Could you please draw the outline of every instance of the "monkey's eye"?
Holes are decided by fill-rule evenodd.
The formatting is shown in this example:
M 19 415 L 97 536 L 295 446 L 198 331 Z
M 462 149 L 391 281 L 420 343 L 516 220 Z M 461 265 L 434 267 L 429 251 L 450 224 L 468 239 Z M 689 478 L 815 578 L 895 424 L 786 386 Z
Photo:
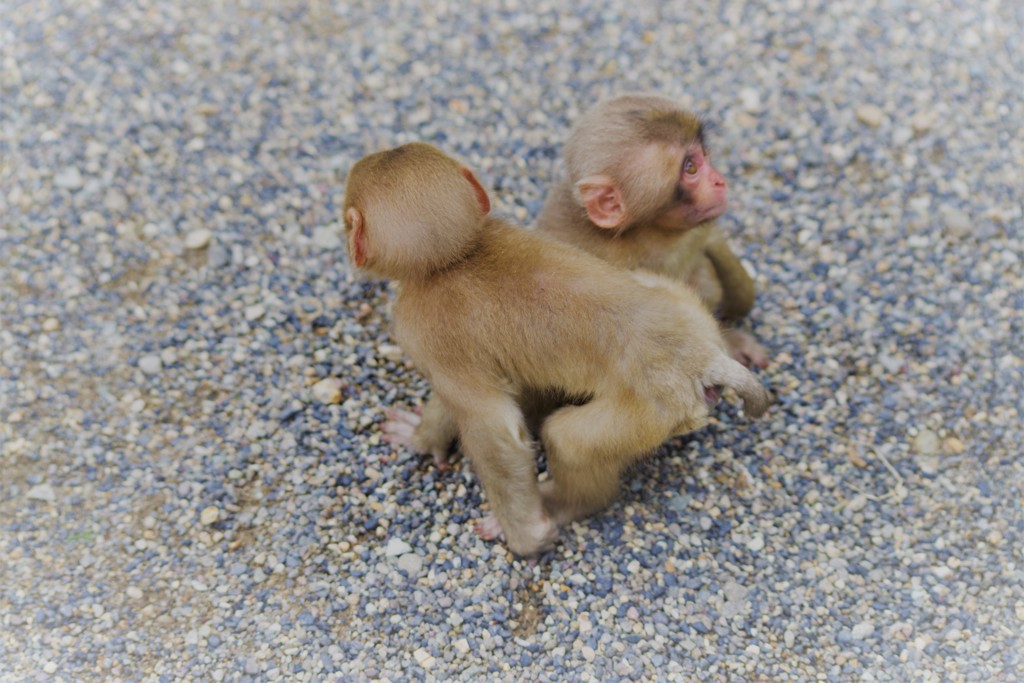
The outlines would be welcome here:
M 684 173 L 690 175 L 694 175 L 697 173 L 698 167 L 695 161 L 692 158 L 688 157 L 684 160 L 683 169 Z

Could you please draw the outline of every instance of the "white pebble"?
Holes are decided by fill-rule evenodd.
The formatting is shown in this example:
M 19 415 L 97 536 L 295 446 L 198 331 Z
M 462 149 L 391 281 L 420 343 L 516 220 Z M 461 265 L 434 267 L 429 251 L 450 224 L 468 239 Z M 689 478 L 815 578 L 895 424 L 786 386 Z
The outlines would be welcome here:
M 327 404 L 337 404 L 341 402 L 344 383 L 340 379 L 331 377 L 320 380 L 312 386 L 312 394 L 317 401 Z
M 314 245 L 322 249 L 330 250 L 341 247 L 341 240 L 336 227 L 319 227 L 314 230 L 311 238 Z
M 207 247 L 211 240 L 213 235 L 211 230 L 204 228 L 201 228 L 190 231 L 185 238 L 185 247 L 191 250 L 198 250 Z
M 385 548 L 385 555 L 391 557 L 397 557 L 408 553 L 412 551 L 412 547 L 407 543 L 400 539 L 396 538 L 391 538 L 388 542 Z
M 913 115 L 910 122 L 912 129 L 918 134 L 926 132 L 931 129 L 937 119 L 937 114 L 933 111 L 922 111 Z
M 872 635 L 875 629 L 873 623 L 867 621 L 856 624 L 852 629 L 851 634 L 854 640 L 861 640 Z
M 400 556 L 397 563 L 398 568 L 404 571 L 410 576 L 415 576 L 419 574 L 422 568 L 423 562 L 423 558 L 413 552 Z
M 852 514 L 860 511 L 864 509 L 868 502 L 867 496 L 863 494 L 857 494 L 846 504 L 846 511 Z
M 151 355 L 140 358 L 138 365 L 139 369 L 144 373 L 148 375 L 153 375 L 161 372 L 163 365 L 161 358 L 158 356 Z
M 265 315 L 265 307 L 261 304 L 254 304 L 245 308 L 244 313 L 245 319 L 250 322 L 253 322 L 259 319 Z
M 417 663 L 423 668 L 428 669 L 434 666 L 435 662 L 435 658 L 430 653 L 421 647 L 415 651 L 413 655 Z
M 758 113 L 761 109 L 761 102 L 760 95 L 756 89 L 752 88 L 744 88 L 739 91 L 739 96 L 741 105 L 746 112 L 753 113 Z
M 50 503 L 54 503 L 56 500 L 56 494 L 54 489 L 48 482 L 31 487 L 27 493 L 27 497 L 31 500 L 35 500 Z
M 827 149 L 829 154 L 837 165 L 844 166 L 849 162 L 851 154 L 850 150 L 845 146 L 838 144 L 832 144 Z
M 402 358 L 402 349 L 396 345 L 384 343 L 380 345 L 378 348 L 379 355 L 387 360 L 398 361 Z
M 919 454 L 928 456 L 937 454 L 939 447 L 939 440 L 937 435 L 933 432 L 927 429 L 921 429 L 915 437 L 912 444 L 914 451 Z
M 973 224 L 969 215 L 958 208 L 948 207 L 943 212 L 943 216 L 945 228 L 948 234 L 954 237 L 961 238 L 969 236 L 973 230 Z
M 861 122 L 872 127 L 878 127 L 884 122 L 885 114 L 881 108 L 872 104 L 860 105 L 856 110 L 856 116 Z
M 133 600 L 137 600 L 143 598 L 143 592 L 139 588 L 134 586 L 131 586 L 126 589 L 126 595 Z
M 60 188 L 74 190 L 81 188 L 84 183 L 83 176 L 77 167 L 68 167 L 54 175 L 54 184 Z
M 748 549 L 753 552 L 758 552 L 765 547 L 765 541 L 763 535 L 759 534 L 755 534 L 746 544 Z
M 55 662 L 49 661 L 44 664 L 42 668 L 45 674 L 52 674 L 56 672 L 58 668 L 58 666 Z

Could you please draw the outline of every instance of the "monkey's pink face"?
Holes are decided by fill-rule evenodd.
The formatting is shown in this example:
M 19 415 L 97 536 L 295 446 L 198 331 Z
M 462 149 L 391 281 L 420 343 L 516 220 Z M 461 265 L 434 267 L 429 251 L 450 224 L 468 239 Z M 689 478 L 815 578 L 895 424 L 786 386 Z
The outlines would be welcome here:
M 702 145 L 695 143 L 685 150 L 679 169 L 672 206 L 666 217 L 675 226 L 688 228 L 698 223 L 719 217 L 727 209 L 727 185 L 723 177 L 712 164 L 708 155 Z

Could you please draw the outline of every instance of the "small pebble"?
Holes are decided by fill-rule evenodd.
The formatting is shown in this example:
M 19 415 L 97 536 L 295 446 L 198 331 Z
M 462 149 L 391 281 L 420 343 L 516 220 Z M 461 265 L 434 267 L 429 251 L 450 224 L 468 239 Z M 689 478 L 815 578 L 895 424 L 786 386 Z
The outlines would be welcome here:
M 401 360 L 403 354 L 401 349 L 398 346 L 390 344 L 381 344 L 378 348 L 378 352 L 380 356 L 389 360 L 396 361 Z
M 937 120 L 937 112 L 930 110 L 915 113 L 911 118 L 911 126 L 915 133 L 920 134 L 929 131 Z
M 874 624 L 870 622 L 860 622 L 851 628 L 851 635 L 854 640 L 862 640 L 872 635 L 875 629 Z
M 948 207 L 943 210 L 944 227 L 947 233 L 956 238 L 963 238 L 969 236 L 973 233 L 973 223 L 969 215 L 957 207 Z
M 254 304 L 245 308 L 244 312 L 244 316 L 247 321 L 252 322 L 258 320 L 264 316 L 266 312 L 265 307 L 261 304 Z
M 756 89 L 750 88 L 744 88 L 739 91 L 739 96 L 742 108 L 749 113 L 758 113 L 762 108 L 760 94 Z
M 48 483 L 43 483 L 34 486 L 28 490 L 27 494 L 26 494 L 29 499 L 48 503 L 56 503 L 56 493 L 54 488 Z
M 190 231 L 186 236 L 184 244 L 187 249 L 194 250 L 199 250 L 208 246 L 213 236 L 212 231 L 206 228 L 201 228 Z
M 63 189 L 76 190 L 81 188 L 84 184 L 84 180 L 80 170 L 76 167 L 67 167 L 58 172 L 54 177 L 54 184 L 58 187 Z
M 436 663 L 435 659 L 427 650 L 420 648 L 415 650 L 413 654 L 414 658 L 418 665 L 425 669 L 431 669 Z
M 321 403 L 330 404 L 337 404 L 341 402 L 344 386 L 344 382 L 337 378 L 329 377 L 319 381 L 312 386 L 311 390 L 314 398 Z
M 879 107 L 872 104 L 864 104 L 856 108 L 856 115 L 859 121 L 872 127 L 877 127 L 881 125 L 885 118 L 885 112 Z
M 337 228 L 328 226 L 329 227 L 318 227 L 313 231 L 312 240 L 313 244 L 319 248 L 328 250 L 341 248 L 342 244 L 341 237 Z
M 201 511 L 200 516 L 200 524 L 204 526 L 209 526 L 215 524 L 220 518 L 220 509 L 215 506 L 208 506 Z
M 138 364 L 139 369 L 145 374 L 150 375 L 155 375 L 160 373 L 163 368 L 163 363 L 160 356 L 152 355 L 147 355 L 139 359 Z
M 916 453 L 927 456 L 935 455 L 938 453 L 940 442 L 938 436 L 930 430 L 926 429 L 920 429 L 913 440 L 913 448 Z
M 399 557 L 397 563 L 398 568 L 405 571 L 410 577 L 414 577 L 420 573 L 423 565 L 423 558 L 414 552 L 410 552 Z
M 409 553 L 412 551 L 412 547 L 408 544 L 400 539 L 396 538 L 390 538 L 385 549 L 385 555 L 391 557 L 395 557 Z

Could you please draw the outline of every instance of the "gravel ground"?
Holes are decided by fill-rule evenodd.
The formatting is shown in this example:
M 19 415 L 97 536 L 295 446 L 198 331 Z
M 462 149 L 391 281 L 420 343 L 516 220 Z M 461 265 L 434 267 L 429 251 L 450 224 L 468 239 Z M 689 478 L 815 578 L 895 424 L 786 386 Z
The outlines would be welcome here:
M 248 1 L 223 3 L 0 0 L 0 681 L 300 681 L 315 680 L 1024 681 L 1024 352 L 1024 133 L 1024 9 L 1016 2 L 878 2 L 867 0 L 678 3 L 505 1 L 487 10 L 474 3 Z M 595 99 L 629 90 L 652 90 L 688 103 L 715 123 L 715 159 L 732 184 L 733 203 L 722 225 L 755 273 L 762 294 L 750 324 L 774 357 L 763 378 L 781 397 L 766 419 L 751 423 L 724 404 L 709 428 L 668 443 L 629 475 L 617 505 L 565 530 L 557 549 L 531 564 L 473 536 L 482 491 L 463 461 L 448 474 L 381 443 L 378 428 L 386 406 L 421 402 L 428 389 L 389 337 L 388 285 L 354 277 L 338 237 L 347 168 L 366 152 L 415 139 L 429 140 L 466 159 L 492 189 L 496 211 L 528 225 L 540 210 L 570 123 Z

